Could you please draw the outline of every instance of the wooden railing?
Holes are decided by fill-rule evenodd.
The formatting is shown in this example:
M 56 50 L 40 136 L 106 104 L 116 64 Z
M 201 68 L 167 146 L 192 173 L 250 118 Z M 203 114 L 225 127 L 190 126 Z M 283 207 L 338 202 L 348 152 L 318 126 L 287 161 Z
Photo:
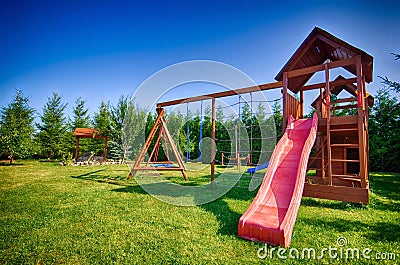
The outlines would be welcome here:
M 296 119 L 302 118 L 301 115 L 300 105 L 300 101 L 296 98 L 293 96 L 289 94 L 287 94 L 287 99 L 286 112 L 289 118 L 290 114 L 291 115 Z

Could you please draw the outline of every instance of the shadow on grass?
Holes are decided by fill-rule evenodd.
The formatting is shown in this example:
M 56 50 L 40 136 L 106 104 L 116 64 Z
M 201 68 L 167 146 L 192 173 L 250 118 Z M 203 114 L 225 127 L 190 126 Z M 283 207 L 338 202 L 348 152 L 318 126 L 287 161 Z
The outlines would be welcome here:
M 15 162 L 11 164 L 8 162 L 0 162 L 0 166 L 21 166 L 24 164 L 22 163 L 15 163 Z
M 73 178 L 83 178 L 87 176 L 89 176 L 95 173 L 97 173 L 105 170 L 103 169 L 99 169 L 101 170 L 98 170 L 90 172 L 76 176 L 70 176 Z
M 116 192 L 132 193 L 143 194 L 149 194 L 139 185 L 131 185 L 121 188 L 114 189 L 111 191 Z
M 242 215 L 231 210 L 228 204 L 224 201 L 223 197 L 212 202 L 205 204 L 201 205 L 200 207 L 213 214 L 217 219 L 219 223 L 218 234 L 223 235 L 237 235 L 238 231 L 238 221 L 241 216 Z
M 122 186 L 126 186 L 125 179 L 126 181 L 126 177 L 125 175 L 111 176 L 98 174 L 98 173 L 103 171 L 106 169 L 101 169 L 94 171 L 75 176 L 71 176 L 72 178 L 84 180 L 93 181 L 100 183 L 104 183 Z
M 389 199 L 393 200 L 400 201 L 400 174 L 388 173 L 373 173 L 375 174 L 371 174 L 370 183 L 371 191 L 378 195 L 379 196 Z
M 256 195 L 256 191 L 250 192 L 247 188 L 234 187 L 223 196 L 215 201 L 205 204 L 199 206 L 207 211 L 212 213 L 218 220 L 220 224 L 218 231 L 219 235 L 230 235 L 237 236 L 238 232 L 238 223 L 240 218 L 243 213 L 238 213 L 232 210 L 224 199 L 232 199 L 240 201 L 248 201 L 253 199 Z
M 237 231 L 238 221 L 242 214 L 236 212 L 231 209 L 225 199 L 232 199 L 240 201 L 247 201 L 251 200 L 255 197 L 256 191 L 249 192 L 247 185 L 242 187 L 234 187 L 222 196 L 211 202 L 199 205 L 198 206 L 211 213 L 216 217 L 220 224 L 217 232 L 221 235 L 230 235 L 237 236 Z M 178 183 L 170 183 L 162 182 L 158 183 L 130 185 L 112 190 L 116 192 L 122 192 L 144 194 L 150 193 L 156 196 L 167 196 L 173 198 L 192 198 L 199 201 L 199 204 L 203 202 L 204 197 L 200 197 L 198 193 L 185 189 L 185 187 L 192 186 L 198 186 L 198 183 L 184 183 L 176 185 Z M 206 175 L 203 177 L 207 179 L 211 177 Z M 207 196 L 207 191 L 204 189 L 205 196 Z M 211 186 L 207 187 L 211 189 Z
M 361 221 L 357 220 L 339 219 L 338 218 L 332 221 L 324 220 L 317 218 L 302 218 L 301 222 L 311 226 L 322 225 L 328 230 L 333 232 L 341 233 L 351 231 L 355 231 L 359 233 L 364 237 L 372 241 L 391 242 L 397 242 L 400 237 L 400 231 L 398 230 L 398 226 L 400 222 L 400 219 L 397 219 L 392 222 L 378 222 L 374 224 L 369 223 L 365 223 Z
M 370 205 L 372 208 L 387 211 L 391 211 L 400 212 L 400 174 L 392 173 L 372 173 L 370 179 L 370 186 L 372 195 L 370 201 Z
M 358 203 L 345 202 L 329 200 L 311 198 L 303 197 L 301 201 L 301 205 L 304 206 L 327 208 L 343 210 L 354 209 L 361 209 L 365 208 L 365 205 Z

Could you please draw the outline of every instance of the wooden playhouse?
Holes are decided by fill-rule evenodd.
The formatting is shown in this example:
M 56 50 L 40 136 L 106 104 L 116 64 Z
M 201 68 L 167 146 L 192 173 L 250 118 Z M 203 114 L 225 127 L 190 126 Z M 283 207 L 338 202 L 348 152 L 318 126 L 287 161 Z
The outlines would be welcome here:
M 315 28 L 305 40 L 274 79 L 283 83 L 283 127 L 285 128 L 289 115 L 297 119 L 304 116 L 304 94 L 311 90 L 317 90 L 319 95 L 312 104 L 319 117 L 318 133 L 313 152 L 308 163 L 308 170 L 315 170 L 315 176 L 308 176 L 304 188 L 303 196 L 330 199 L 368 204 L 369 200 L 369 168 L 368 123 L 369 107 L 373 106 L 373 99 L 366 91 L 366 82 L 372 82 L 373 57 L 361 50 L 341 40 L 320 28 Z M 310 79 L 318 72 L 323 72 L 326 82 L 310 84 Z M 334 76 L 334 73 L 339 72 L 336 68 L 345 69 L 351 76 L 346 78 L 341 75 Z

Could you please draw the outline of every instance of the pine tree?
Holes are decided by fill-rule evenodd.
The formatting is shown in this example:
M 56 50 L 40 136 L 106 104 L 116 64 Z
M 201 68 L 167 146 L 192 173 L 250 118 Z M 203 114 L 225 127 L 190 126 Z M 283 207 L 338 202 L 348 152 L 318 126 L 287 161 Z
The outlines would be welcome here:
M 66 135 L 67 127 L 65 123 L 65 116 L 64 112 L 67 105 L 61 102 L 61 96 L 54 90 L 52 97 L 48 98 L 47 102 L 43 108 L 43 113 L 40 117 L 41 123 L 37 125 L 39 131 L 38 136 L 40 143 L 41 149 L 46 155 L 49 160 L 52 157 L 60 157 L 65 150 L 66 146 Z
M 375 98 L 375 104 L 372 110 L 369 121 L 370 156 L 371 170 L 374 171 L 386 171 L 399 172 L 400 168 L 400 156 L 398 151 L 400 147 L 400 109 L 396 106 L 400 105 L 398 101 L 395 97 L 390 97 L 390 92 L 386 89 L 380 89 Z
M 87 102 L 80 97 L 78 97 L 75 102 L 75 105 L 73 109 L 73 119 L 69 123 L 69 138 L 68 136 L 69 144 L 68 144 L 70 151 L 75 150 L 75 145 L 76 139 L 73 133 L 76 128 L 86 128 L 91 127 L 91 123 L 90 118 L 88 113 L 89 111 L 85 104 Z M 82 153 L 87 153 L 89 150 L 90 143 L 93 139 L 83 138 L 79 142 L 79 151 Z
M 395 81 L 391 81 L 387 76 L 383 77 L 379 76 L 379 79 L 380 77 L 383 81 L 381 82 L 386 85 L 394 91 L 398 93 L 400 93 L 400 83 Z M 391 53 L 394 57 L 395 60 L 400 60 L 400 54 Z
M 110 109 L 109 105 L 104 102 L 104 100 L 103 99 L 96 114 L 95 112 L 93 123 L 95 129 L 99 130 L 100 134 L 104 136 L 110 137 L 111 131 L 111 118 Z M 102 155 L 104 148 L 104 140 L 102 139 L 93 139 L 93 143 L 91 146 L 92 151 L 94 151 L 94 153 L 98 155 Z
M 128 97 L 121 96 L 116 106 L 111 108 L 110 119 L 111 117 L 111 126 L 109 147 L 109 151 L 111 159 L 125 159 L 124 152 L 122 135 L 123 131 L 124 121 L 128 108 Z
M 132 160 L 136 159 L 140 152 L 142 148 L 145 141 L 145 134 L 146 136 L 151 129 L 147 129 L 148 124 L 146 124 L 146 114 L 148 122 L 150 120 L 151 125 L 154 124 L 150 114 L 147 115 L 146 111 L 138 106 L 137 106 L 133 101 L 129 102 L 124 121 L 122 133 L 123 155 L 123 160 Z
M 85 105 L 86 103 L 87 102 L 80 97 L 76 99 L 75 104 L 73 111 L 73 120 L 70 121 L 70 126 L 71 124 L 72 129 L 81 128 L 85 128 L 90 127 L 90 120 L 88 112 L 88 107 L 87 109 Z
M 277 143 L 283 134 L 282 127 L 282 122 L 283 118 L 282 113 L 282 107 L 278 101 L 275 101 L 272 107 L 273 114 L 275 122 L 276 127 L 276 131 Z
M 23 158 L 32 155 L 34 151 L 33 135 L 34 131 L 33 123 L 34 117 L 34 109 L 29 106 L 29 99 L 23 96 L 23 92 L 18 89 L 16 95 L 11 103 L 6 107 L 1 110 L 0 125 L 0 153 L 4 153 L 10 160 L 10 164 L 12 164 L 14 159 L 18 157 Z
M 178 111 L 179 112 L 170 111 L 166 116 L 167 123 L 167 127 L 173 140 L 175 144 L 179 146 L 179 137 L 181 129 L 184 123 L 184 118 L 182 113 Z M 168 145 L 168 149 L 170 157 L 170 159 L 177 159 L 173 157 L 172 152 L 171 146 Z M 160 150 L 161 155 L 164 156 L 165 152 L 164 151 L 165 147 L 164 142 L 161 146 L 163 150 Z M 184 130 L 186 131 L 186 126 Z M 167 159 L 167 157 L 164 158 Z

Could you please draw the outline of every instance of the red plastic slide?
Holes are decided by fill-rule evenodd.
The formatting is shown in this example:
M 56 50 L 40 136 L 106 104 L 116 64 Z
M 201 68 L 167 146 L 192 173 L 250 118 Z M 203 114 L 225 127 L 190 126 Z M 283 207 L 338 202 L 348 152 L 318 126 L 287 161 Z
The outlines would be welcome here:
M 307 165 L 309 156 L 316 137 L 318 123 L 318 119 L 315 113 L 312 119 L 303 119 L 295 120 L 290 116 L 287 128 L 285 133 L 275 148 L 261 186 L 255 198 L 247 210 L 239 220 L 238 229 L 238 235 L 245 239 L 263 242 L 267 242 L 272 245 L 289 246 L 292 232 L 294 226 L 301 200 L 305 179 Z

